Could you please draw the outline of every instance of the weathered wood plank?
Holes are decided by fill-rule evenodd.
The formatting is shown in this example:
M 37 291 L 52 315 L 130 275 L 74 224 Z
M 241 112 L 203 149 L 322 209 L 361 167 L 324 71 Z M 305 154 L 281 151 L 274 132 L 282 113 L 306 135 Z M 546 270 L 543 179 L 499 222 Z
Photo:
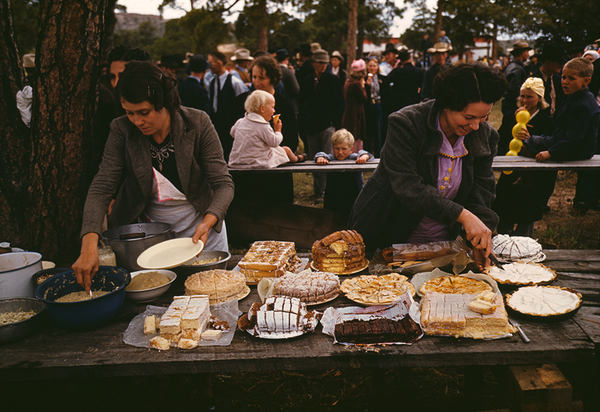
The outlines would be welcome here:
M 592 159 L 581 161 L 555 162 L 557 161 L 538 162 L 534 159 L 520 156 L 496 156 L 493 161 L 492 167 L 494 171 L 513 170 L 576 170 L 595 169 L 600 168 L 600 155 L 595 155 Z M 364 164 L 357 164 L 353 161 L 344 160 L 340 161 L 335 160 L 326 165 L 318 165 L 313 161 L 309 161 L 302 163 L 286 164 L 270 169 L 243 169 L 231 168 L 228 170 L 238 173 L 254 173 L 259 172 L 282 173 L 301 173 L 324 172 L 342 172 L 355 171 L 368 172 L 376 169 L 380 159 L 376 158 Z

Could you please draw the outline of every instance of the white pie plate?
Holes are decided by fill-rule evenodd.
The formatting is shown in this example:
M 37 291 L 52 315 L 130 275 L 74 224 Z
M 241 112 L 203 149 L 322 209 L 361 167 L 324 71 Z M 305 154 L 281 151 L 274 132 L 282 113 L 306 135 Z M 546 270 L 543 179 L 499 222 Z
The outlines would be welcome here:
M 204 246 L 203 242 L 199 240 L 198 243 L 193 243 L 191 238 L 176 238 L 162 242 L 150 247 L 140 254 L 137 260 L 137 264 L 141 267 L 147 269 L 170 269 L 181 265 L 187 262 L 199 254 L 202 250 Z

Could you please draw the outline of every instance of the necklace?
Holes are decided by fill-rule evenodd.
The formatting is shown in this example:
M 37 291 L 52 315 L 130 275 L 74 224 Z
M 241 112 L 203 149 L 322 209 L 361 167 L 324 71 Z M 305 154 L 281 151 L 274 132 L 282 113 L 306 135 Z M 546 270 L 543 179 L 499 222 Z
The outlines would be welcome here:
M 169 158 L 170 154 L 174 152 L 174 145 L 169 132 L 165 141 L 166 143 L 159 148 L 154 145 L 151 140 L 148 140 L 151 152 L 151 157 L 156 160 L 159 166 L 159 171 L 162 172 L 162 165 L 165 159 Z

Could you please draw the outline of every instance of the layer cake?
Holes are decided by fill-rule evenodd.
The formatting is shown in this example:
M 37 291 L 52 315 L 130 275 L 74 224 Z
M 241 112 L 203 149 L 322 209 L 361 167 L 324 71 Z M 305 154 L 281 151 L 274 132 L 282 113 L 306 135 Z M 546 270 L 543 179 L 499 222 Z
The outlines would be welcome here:
M 240 271 L 245 277 L 247 283 L 253 284 L 258 282 L 264 277 L 279 277 L 284 275 L 286 271 L 295 272 L 300 266 L 301 262 L 296 253 L 294 242 L 269 241 L 258 241 L 253 243 L 249 250 L 243 258 L 238 264 Z
M 339 273 L 341 274 L 355 271 L 360 269 L 366 267 L 367 263 L 365 256 L 365 246 L 362 236 L 357 232 L 353 230 L 346 230 L 333 233 L 322 239 L 315 242 L 312 247 L 312 259 L 315 269 L 328 272 Z

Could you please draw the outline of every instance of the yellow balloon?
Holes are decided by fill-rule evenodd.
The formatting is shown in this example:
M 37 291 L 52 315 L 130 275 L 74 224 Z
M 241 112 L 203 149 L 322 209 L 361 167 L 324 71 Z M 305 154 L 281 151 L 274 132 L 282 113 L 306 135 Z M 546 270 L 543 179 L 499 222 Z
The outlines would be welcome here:
M 521 110 L 523 111 L 519 111 L 516 115 L 516 119 L 518 123 L 525 125 L 529 122 L 530 118 L 530 113 L 526 110 Z
M 515 139 L 517 136 L 517 135 L 521 130 L 521 129 L 525 126 L 520 123 L 518 123 L 513 127 L 512 131 L 512 135 Z
M 510 151 L 506 153 L 506 156 L 518 156 L 518 153 L 512 150 L 508 150 Z
M 522 141 L 517 139 L 513 139 L 509 144 L 509 149 L 517 153 L 521 150 L 523 143 Z

